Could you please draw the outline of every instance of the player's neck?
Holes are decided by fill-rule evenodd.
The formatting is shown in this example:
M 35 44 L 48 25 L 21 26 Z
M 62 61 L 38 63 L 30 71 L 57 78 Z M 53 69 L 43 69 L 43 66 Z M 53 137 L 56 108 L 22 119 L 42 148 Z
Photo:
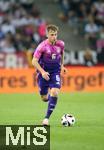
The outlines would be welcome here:
M 51 45 L 55 45 L 55 44 L 57 40 L 55 41 L 49 41 L 49 39 L 47 39 L 49 44 Z

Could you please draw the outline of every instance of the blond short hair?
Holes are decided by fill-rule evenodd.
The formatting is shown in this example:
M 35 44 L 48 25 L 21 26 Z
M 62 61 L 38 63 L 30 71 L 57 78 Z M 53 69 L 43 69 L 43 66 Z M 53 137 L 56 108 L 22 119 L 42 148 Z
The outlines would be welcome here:
M 51 24 L 47 26 L 47 32 L 52 31 L 57 32 L 55 31 L 59 31 L 59 30 L 58 26 L 54 25 L 55 24 Z

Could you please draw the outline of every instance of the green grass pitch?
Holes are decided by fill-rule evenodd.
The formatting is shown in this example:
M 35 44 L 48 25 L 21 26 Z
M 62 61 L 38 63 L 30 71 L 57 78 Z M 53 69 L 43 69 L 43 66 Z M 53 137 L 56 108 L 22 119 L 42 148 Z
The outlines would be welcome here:
M 52 115 L 50 120 L 51 128 L 51 150 L 104 150 L 104 93 L 71 93 L 69 94 L 60 94 L 59 96 L 59 100 L 56 108 Z M 44 117 L 46 111 L 47 105 L 47 103 L 42 102 L 38 94 L 0 94 L 0 124 L 26 124 L 37 125 L 41 124 L 42 120 Z M 61 116 L 65 113 L 70 113 L 74 115 L 76 119 L 76 124 L 72 127 L 63 127 L 60 122 L 61 118 Z

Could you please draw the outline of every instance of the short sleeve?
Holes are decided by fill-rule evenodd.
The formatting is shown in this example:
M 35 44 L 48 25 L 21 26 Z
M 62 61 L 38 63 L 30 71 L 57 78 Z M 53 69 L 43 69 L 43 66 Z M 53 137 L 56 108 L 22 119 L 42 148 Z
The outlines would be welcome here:
M 39 59 L 40 59 L 41 56 L 43 52 L 43 42 L 39 44 L 37 48 L 36 48 L 34 52 L 33 57 L 35 57 Z
M 65 46 L 64 41 L 61 41 L 60 39 L 60 45 L 62 54 L 64 52 Z

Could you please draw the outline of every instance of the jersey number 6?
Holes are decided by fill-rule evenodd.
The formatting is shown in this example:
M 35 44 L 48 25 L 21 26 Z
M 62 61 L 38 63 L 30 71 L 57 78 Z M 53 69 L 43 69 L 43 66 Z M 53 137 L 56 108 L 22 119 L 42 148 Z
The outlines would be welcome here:
M 56 54 L 52 54 L 52 59 L 56 59 Z

